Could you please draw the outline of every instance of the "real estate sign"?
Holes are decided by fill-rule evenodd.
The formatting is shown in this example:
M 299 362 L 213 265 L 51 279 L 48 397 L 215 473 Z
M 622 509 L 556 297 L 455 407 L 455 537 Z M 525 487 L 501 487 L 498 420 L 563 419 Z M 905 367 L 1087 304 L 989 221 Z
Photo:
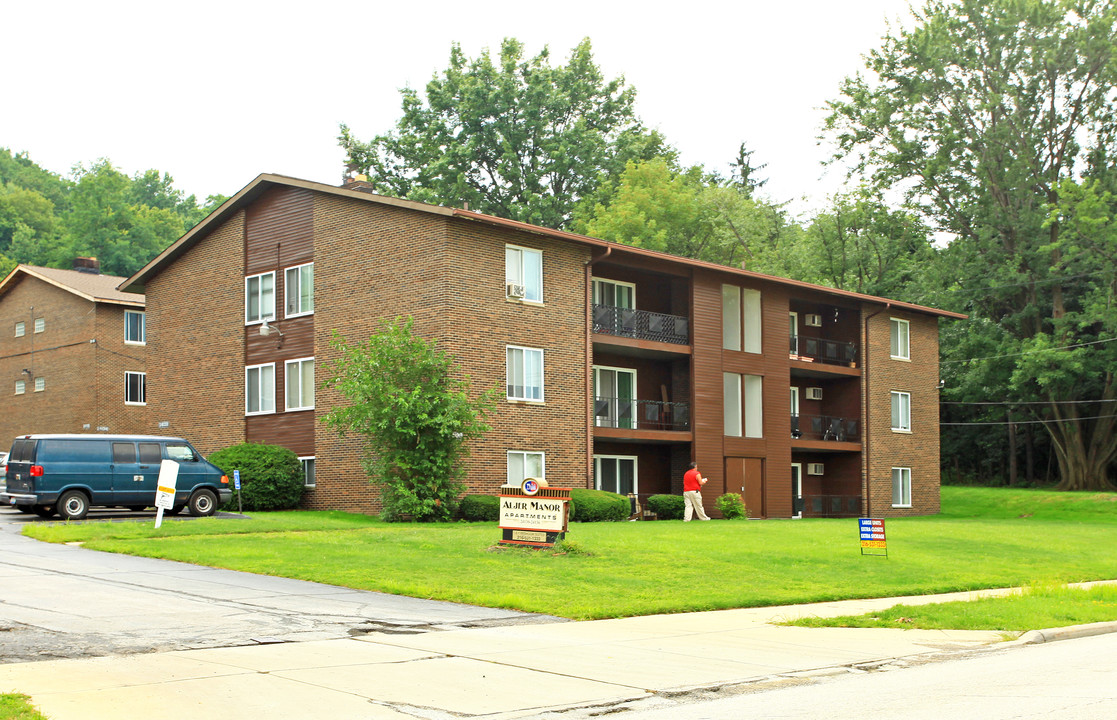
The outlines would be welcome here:
M 887 549 L 884 519 L 860 518 L 859 523 L 859 530 L 861 551 L 861 555 L 870 554 L 887 556 Z M 884 552 L 873 552 L 879 550 Z

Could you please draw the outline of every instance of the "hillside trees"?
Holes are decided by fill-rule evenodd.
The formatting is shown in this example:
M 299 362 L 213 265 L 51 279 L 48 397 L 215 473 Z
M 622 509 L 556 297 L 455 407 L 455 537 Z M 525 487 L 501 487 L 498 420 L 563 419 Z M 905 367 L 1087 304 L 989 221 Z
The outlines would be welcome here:
M 505 39 L 495 60 L 486 49 L 476 60 L 467 58 L 458 43 L 452 46 L 448 68 L 426 85 L 424 95 L 409 87 L 401 90 L 403 114 L 394 130 L 366 142 L 356 138 L 346 124 L 340 127 L 339 143 L 346 152 L 349 169 L 367 175 L 378 192 L 414 200 L 459 207 L 466 203 L 475 211 L 553 228 L 565 229 L 576 201 L 593 193 L 603 177 L 618 175 L 627 160 L 673 154 L 659 133 L 644 129 L 633 112 L 635 90 L 620 78 L 606 79 L 594 62 L 588 37 L 574 48 L 566 65 L 551 66 L 549 49 L 525 60 L 523 44 L 514 39 Z
M 1109 221 L 1068 223 L 1110 203 L 1094 188 L 1096 198 L 1077 197 L 1072 189 L 1087 175 L 1104 185 L 1112 183 L 1108 161 L 1117 149 L 1115 114 L 1117 11 L 1109 0 L 931 0 L 917 16 L 916 27 L 885 36 L 882 47 L 868 55 L 868 68 L 876 78 L 852 77 L 843 82 L 841 98 L 829 103 L 828 133 L 837 143 L 839 156 L 847 159 L 879 189 L 900 188 L 932 226 L 955 237 L 943 255 L 956 277 L 958 309 L 991 322 L 1002 337 L 993 355 L 1011 358 L 1010 374 L 984 390 L 984 400 L 1017 400 L 1023 412 L 1042 422 L 1055 446 L 1062 489 L 1112 488 L 1106 472 L 1117 453 L 1117 441 L 1112 432 L 1113 359 L 1106 340 L 1114 337 L 1112 268 L 1102 227 Z M 957 364 L 955 387 L 975 386 L 963 376 L 986 373 L 983 360 Z M 970 323 L 974 333 L 985 333 L 986 323 Z M 953 347 L 944 345 L 947 362 L 952 360 Z

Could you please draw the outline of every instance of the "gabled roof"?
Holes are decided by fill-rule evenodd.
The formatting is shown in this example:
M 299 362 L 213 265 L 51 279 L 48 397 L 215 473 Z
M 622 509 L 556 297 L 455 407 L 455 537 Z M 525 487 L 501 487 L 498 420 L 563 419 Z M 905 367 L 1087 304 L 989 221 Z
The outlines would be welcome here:
M 261 174 L 135 274 L 119 285 L 121 291 L 138 293 L 143 291 L 144 284 L 236 212 L 250 204 L 270 187 L 298 188 L 447 217 L 513 229 L 523 232 L 600 248 L 608 254 L 637 256 L 694 269 L 699 268 L 802 289 L 860 302 L 866 302 L 935 316 L 964 319 L 966 315 L 875 296 L 837 289 L 645 249 L 559 230 L 555 230 L 466 210 L 438 206 L 379 195 L 363 190 L 355 190 L 272 174 Z
M 125 278 L 114 276 L 89 273 L 72 270 L 51 268 L 20 264 L 7 275 L 0 283 L 0 298 L 24 276 L 32 277 L 71 293 L 87 301 L 129 306 L 141 308 L 145 307 L 145 297 L 141 294 L 122 292 L 117 288 Z

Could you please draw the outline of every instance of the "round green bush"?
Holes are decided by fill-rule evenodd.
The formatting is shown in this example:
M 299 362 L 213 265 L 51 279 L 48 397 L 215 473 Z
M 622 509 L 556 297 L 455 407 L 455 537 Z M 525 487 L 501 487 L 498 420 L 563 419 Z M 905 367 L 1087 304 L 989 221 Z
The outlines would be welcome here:
M 747 511 L 740 495 L 735 493 L 728 493 L 717 498 L 715 502 L 716 506 L 719 510 L 724 518 L 728 520 L 743 518 L 747 518 Z
M 576 520 L 580 522 L 611 522 L 622 521 L 628 518 L 631 513 L 631 505 L 628 497 L 611 492 L 579 488 L 574 488 L 571 493 L 571 508 L 570 519 L 575 521 L 575 507 L 577 516 Z
M 685 505 L 685 499 L 680 495 L 672 495 L 661 494 L 650 496 L 647 501 L 647 509 L 656 514 L 657 519 L 664 520 L 682 519 L 684 515 Z
M 241 499 L 244 510 L 257 511 L 285 510 L 297 507 L 304 491 L 304 473 L 302 465 L 295 453 L 284 447 L 273 445 L 245 443 L 213 452 L 207 459 L 228 475 L 230 489 L 234 488 L 233 477 L 235 469 L 240 471 Z M 222 509 L 235 511 L 239 506 L 235 489 L 232 498 Z
M 500 497 L 492 495 L 471 494 L 464 497 L 460 502 L 459 511 L 463 520 L 474 522 L 494 522 L 499 521 L 499 509 Z

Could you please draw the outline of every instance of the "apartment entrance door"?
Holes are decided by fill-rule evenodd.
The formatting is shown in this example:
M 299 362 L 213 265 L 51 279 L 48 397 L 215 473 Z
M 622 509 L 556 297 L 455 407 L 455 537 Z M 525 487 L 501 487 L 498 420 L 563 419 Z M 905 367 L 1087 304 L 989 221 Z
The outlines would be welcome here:
M 740 493 L 744 500 L 745 505 L 751 517 L 765 517 L 767 513 L 764 505 L 765 487 L 762 458 L 732 457 L 725 457 L 725 464 L 726 492 Z
M 792 518 L 801 518 L 803 513 L 804 503 L 802 491 L 802 465 L 799 463 L 792 463 L 791 468 L 792 496 L 793 507 Z

